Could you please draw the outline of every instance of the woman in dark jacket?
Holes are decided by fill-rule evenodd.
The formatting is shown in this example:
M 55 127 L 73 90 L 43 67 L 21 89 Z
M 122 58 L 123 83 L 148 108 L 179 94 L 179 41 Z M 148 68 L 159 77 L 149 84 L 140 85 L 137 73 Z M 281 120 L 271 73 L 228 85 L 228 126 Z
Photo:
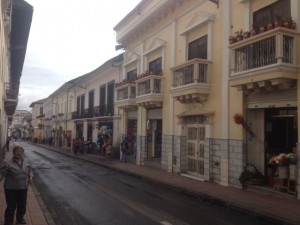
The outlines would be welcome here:
M 17 223 L 22 224 L 26 224 L 24 217 L 26 211 L 27 195 L 28 185 L 32 183 L 32 179 L 33 175 L 31 167 L 27 160 L 23 158 L 24 149 L 20 146 L 15 146 L 13 149 L 13 158 L 3 163 L 0 170 L 1 174 L 1 180 L 5 178 L 4 184 L 6 203 L 7 207 L 5 211 L 5 225 L 12 225 L 14 220 L 15 210 L 16 214 Z

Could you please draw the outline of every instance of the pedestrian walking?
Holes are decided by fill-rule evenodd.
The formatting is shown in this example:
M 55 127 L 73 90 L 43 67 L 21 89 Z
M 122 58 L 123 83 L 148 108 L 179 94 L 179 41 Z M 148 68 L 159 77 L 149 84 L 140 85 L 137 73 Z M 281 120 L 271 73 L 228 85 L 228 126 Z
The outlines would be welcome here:
M 121 144 L 121 150 L 122 154 L 121 158 L 121 162 L 124 162 L 124 164 L 127 160 L 128 148 L 128 144 L 126 139 L 124 139 L 124 140 Z
M 81 142 L 79 138 L 76 138 L 74 141 L 74 155 L 78 155 L 80 147 Z
M 134 158 L 136 158 L 137 144 L 135 139 L 133 146 L 133 154 Z
M 6 203 L 7 206 L 5 212 L 5 221 L 4 225 L 12 225 L 14 221 L 15 213 L 16 210 L 16 219 L 18 224 L 26 224 L 24 217 L 26 211 L 27 197 L 28 185 L 32 184 L 32 180 L 33 174 L 31 166 L 27 160 L 23 158 L 24 151 L 23 147 L 18 145 L 13 148 L 13 157 L 9 160 L 1 163 L 0 173 L 1 179 L 5 178 L 4 184 Z

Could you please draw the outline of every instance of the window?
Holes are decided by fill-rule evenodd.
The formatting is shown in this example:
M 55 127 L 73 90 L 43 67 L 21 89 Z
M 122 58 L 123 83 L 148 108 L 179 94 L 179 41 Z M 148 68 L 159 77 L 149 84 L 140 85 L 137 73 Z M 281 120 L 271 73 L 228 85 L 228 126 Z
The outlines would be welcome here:
M 136 78 L 137 76 L 137 69 L 133 69 L 135 70 L 132 70 L 128 72 L 127 71 L 127 75 L 126 79 L 128 80 L 132 80 Z
M 291 11 L 290 0 L 278 0 L 278 1 L 253 13 L 253 28 L 257 29 L 261 26 L 264 26 L 278 17 L 282 19 L 289 19 L 291 16 Z
M 43 107 L 40 107 L 39 110 L 39 115 L 42 115 L 43 113 Z
M 196 58 L 207 59 L 207 35 L 206 35 L 202 37 L 189 43 L 188 50 L 188 60 L 190 60 Z
M 149 63 L 149 70 L 150 74 L 152 72 L 154 74 L 160 74 L 162 71 L 162 57 L 160 57 L 154 60 Z
M 79 115 L 83 115 L 84 113 L 84 95 L 80 95 L 82 96 L 78 96 L 77 99 L 77 114 Z
M 107 106 L 108 114 L 113 115 L 114 113 L 114 82 L 110 82 L 107 86 Z
M 89 93 L 89 97 L 88 102 L 89 100 L 88 105 L 89 103 L 88 108 L 89 113 L 93 112 L 94 106 L 94 91 L 90 91 Z
M 99 97 L 100 101 L 99 105 L 104 105 L 106 102 L 106 86 L 104 85 L 100 87 L 100 99 Z
M 106 86 L 104 85 L 100 87 L 100 96 L 99 100 L 100 98 L 99 107 L 99 112 L 100 116 L 105 116 L 106 114 Z

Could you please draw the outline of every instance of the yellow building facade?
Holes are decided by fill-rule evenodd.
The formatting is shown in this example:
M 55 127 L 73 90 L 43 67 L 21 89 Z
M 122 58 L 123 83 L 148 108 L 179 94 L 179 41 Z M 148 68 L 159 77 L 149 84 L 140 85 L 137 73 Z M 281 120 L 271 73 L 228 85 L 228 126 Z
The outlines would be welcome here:
M 299 43 L 299 34 L 298 30 L 300 6 L 297 0 L 262 1 L 258 0 L 206 1 L 180 0 L 148 1 L 144 0 L 122 20 L 114 28 L 119 46 L 124 49 L 123 80 L 115 85 L 116 93 L 116 105 L 121 111 L 122 137 L 127 137 L 131 145 L 136 141 L 136 164 L 145 165 L 155 162 L 165 170 L 204 180 L 209 180 L 223 185 L 240 186 L 239 177 L 247 162 L 254 165 L 267 178 L 269 161 L 280 153 L 288 154 L 296 151 L 298 140 L 298 109 Z M 239 34 L 243 34 L 243 40 L 237 41 Z M 231 35 L 234 40 L 229 44 Z M 282 24 L 276 24 L 281 18 Z

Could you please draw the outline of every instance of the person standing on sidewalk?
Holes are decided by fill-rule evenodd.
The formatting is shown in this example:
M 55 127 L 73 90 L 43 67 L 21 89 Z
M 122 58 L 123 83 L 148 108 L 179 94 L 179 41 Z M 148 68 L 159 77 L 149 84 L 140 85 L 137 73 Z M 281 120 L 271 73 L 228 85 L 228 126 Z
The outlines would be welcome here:
M 16 215 L 17 223 L 22 224 L 26 224 L 24 217 L 26 212 L 27 196 L 28 185 L 32 184 L 32 180 L 33 174 L 31 166 L 27 160 L 23 158 L 24 151 L 23 147 L 18 145 L 13 148 L 13 155 L 12 159 L 1 163 L 0 173 L 1 179 L 5 178 L 4 184 L 6 203 L 7 206 L 5 212 L 5 225 L 12 225 L 14 221 L 15 212 L 16 210 Z
M 121 144 L 121 153 L 122 151 L 121 162 L 122 162 L 126 163 L 127 159 L 128 147 L 127 139 L 125 138 L 123 142 Z

